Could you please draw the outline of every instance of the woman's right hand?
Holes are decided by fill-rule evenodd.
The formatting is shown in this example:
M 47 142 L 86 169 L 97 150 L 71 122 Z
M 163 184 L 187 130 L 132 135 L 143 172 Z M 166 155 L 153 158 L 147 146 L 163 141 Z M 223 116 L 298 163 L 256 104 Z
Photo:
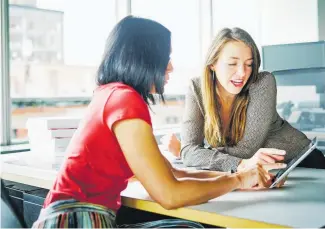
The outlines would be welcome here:
M 237 168 L 237 171 L 240 171 L 246 168 L 250 168 L 251 167 L 259 164 L 263 165 L 268 164 L 274 164 L 279 161 L 283 161 L 284 159 L 284 155 L 287 153 L 283 150 L 281 150 L 273 148 L 261 148 L 249 159 L 243 159 L 239 164 Z
M 282 163 L 276 163 L 272 164 L 263 164 L 265 165 L 259 164 L 255 165 L 249 168 L 247 168 L 237 173 L 238 174 L 237 176 L 240 181 L 240 189 L 249 189 L 256 188 L 254 189 L 269 188 L 272 183 L 272 179 L 273 177 L 268 172 L 269 170 L 276 169 L 282 169 L 286 167 L 286 165 Z
M 174 133 L 172 134 L 168 134 L 162 137 L 161 141 L 163 148 L 164 149 L 165 149 L 172 153 L 175 157 L 179 158 L 180 156 L 181 144 L 179 139 L 178 141 L 178 139 Z

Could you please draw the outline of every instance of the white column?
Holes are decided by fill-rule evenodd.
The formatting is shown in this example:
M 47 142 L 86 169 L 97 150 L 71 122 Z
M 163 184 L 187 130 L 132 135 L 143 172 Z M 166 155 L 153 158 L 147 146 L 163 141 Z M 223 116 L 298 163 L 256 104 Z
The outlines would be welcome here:
M 8 145 L 12 142 L 10 141 L 11 125 L 11 109 L 10 86 L 10 79 L 9 56 L 10 58 L 9 51 L 9 7 L 8 0 L 0 0 L 0 14 L 1 20 L 0 18 L 1 25 L 0 23 L 1 31 L 1 50 L 0 69 L 1 73 L 0 86 L 1 91 L 0 96 L 0 132 L 1 130 L 0 139 L 0 145 Z
M 319 40 L 325 40 L 325 1 L 323 0 L 318 0 L 318 34 Z
M 119 21 L 123 18 L 132 13 L 131 4 L 131 0 L 115 0 L 116 12 L 116 17 L 117 21 Z
M 200 51 L 201 58 L 200 60 L 201 64 L 203 64 L 205 60 L 207 51 L 211 43 L 213 36 L 213 12 L 212 10 L 213 0 L 200 0 L 199 3 L 199 21 Z

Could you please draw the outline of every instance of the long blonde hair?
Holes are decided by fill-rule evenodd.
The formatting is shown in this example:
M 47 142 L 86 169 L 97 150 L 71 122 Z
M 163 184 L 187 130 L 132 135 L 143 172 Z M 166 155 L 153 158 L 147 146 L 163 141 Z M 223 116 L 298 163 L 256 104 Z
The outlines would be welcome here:
M 249 98 L 248 90 L 251 84 L 257 80 L 258 74 L 258 70 L 260 66 L 260 55 L 257 47 L 254 41 L 247 32 L 239 28 L 228 29 L 230 28 L 224 28 L 219 32 L 209 48 L 207 57 L 205 63 L 205 67 L 201 78 L 202 90 L 202 95 L 205 112 L 205 124 L 204 129 L 205 137 L 209 144 L 214 147 L 225 146 L 232 146 L 237 144 L 242 138 L 244 133 L 246 121 L 246 114 Z M 233 41 L 240 41 L 246 44 L 251 49 L 253 58 L 252 72 L 250 77 L 246 84 L 240 93 L 236 96 L 232 106 L 232 108 L 228 130 L 224 130 L 222 129 L 220 113 L 221 106 L 219 94 L 216 86 L 217 80 L 215 73 L 211 70 L 210 66 L 216 63 L 223 48 L 227 43 Z

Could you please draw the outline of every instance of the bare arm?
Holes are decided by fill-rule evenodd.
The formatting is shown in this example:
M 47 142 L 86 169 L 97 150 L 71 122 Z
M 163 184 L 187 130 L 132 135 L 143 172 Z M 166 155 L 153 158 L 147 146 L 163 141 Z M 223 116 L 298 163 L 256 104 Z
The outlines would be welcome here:
M 160 152 L 152 131 L 151 126 L 144 121 L 139 119 L 131 119 L 118 122 L 114 124 L 113 129 L 121 148 L 130 167 L 137 178 L 148 192 L 153 199 L 167 209 L 177 208 L 182 206 L 199 204 L 229 192 L 240 187 L 241 182 L 238 174 L 227 175 L 201 180 L 190 178 L 185 178 L 181 180 L 176 179 L 164 158 Z
M 169 161 L 165 158 L 166 163 L 167 165 L 171 170 L 176 178 L 195 178 L 199 179 L 214 178 L 225 175 L 230 175 L 230 173 L 228 172 L 213 171 L 199 170 L 193 170 L 181 169 L 173 167 Z
M 196 170 L 184 170 L 173 168 L 173 172 L 176 178 L 192 178 L 201 179 L 214 178 L 232 174 L 229 172 L 222 172 L 214 171 Z

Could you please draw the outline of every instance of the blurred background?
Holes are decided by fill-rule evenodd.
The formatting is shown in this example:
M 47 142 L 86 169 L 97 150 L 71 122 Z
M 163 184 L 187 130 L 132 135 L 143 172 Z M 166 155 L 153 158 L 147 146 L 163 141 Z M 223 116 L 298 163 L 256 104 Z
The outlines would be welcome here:
M 8 85 L 2 85 L 3 89 L 10 86 L 11 106 L 10 144 L 27 142 L 26 122 L 29 117 L 54 116 L 81 116 L 90 100 L 95 86 L 94 78 L 103 53 L 105 41 L 110 31 L 119 20 L 129 14 L 150 18 L 161 23 L 172 31 L 172 39 L 174 72 L 166 88 L 166 105 L 158 104 L 153 107 L 152 117 L 155 130 L 173 131 L 178 128 L 182 119 L 185 95 L 188 79 L 201 74 L 202 67 L 207 49 L 214 35 L 224 27 L 240 27 L 249 32 L 258 45 L 263 59 L 265 46 L 325 41 L 325 0 L 320 0 L 9 0 L 9 25 L 10 81 Z M 317 68 L 324 86 L 316 83 L 292 82 L 284 84 L 278 83 L 278 103 L 277 107 L 279 114 L 297 128 L 305 132 L 309 137 L 319 136 L 319 147 L 325 149 L 325 66 Z M 273 70 L 261 65 L 261 70 Z

